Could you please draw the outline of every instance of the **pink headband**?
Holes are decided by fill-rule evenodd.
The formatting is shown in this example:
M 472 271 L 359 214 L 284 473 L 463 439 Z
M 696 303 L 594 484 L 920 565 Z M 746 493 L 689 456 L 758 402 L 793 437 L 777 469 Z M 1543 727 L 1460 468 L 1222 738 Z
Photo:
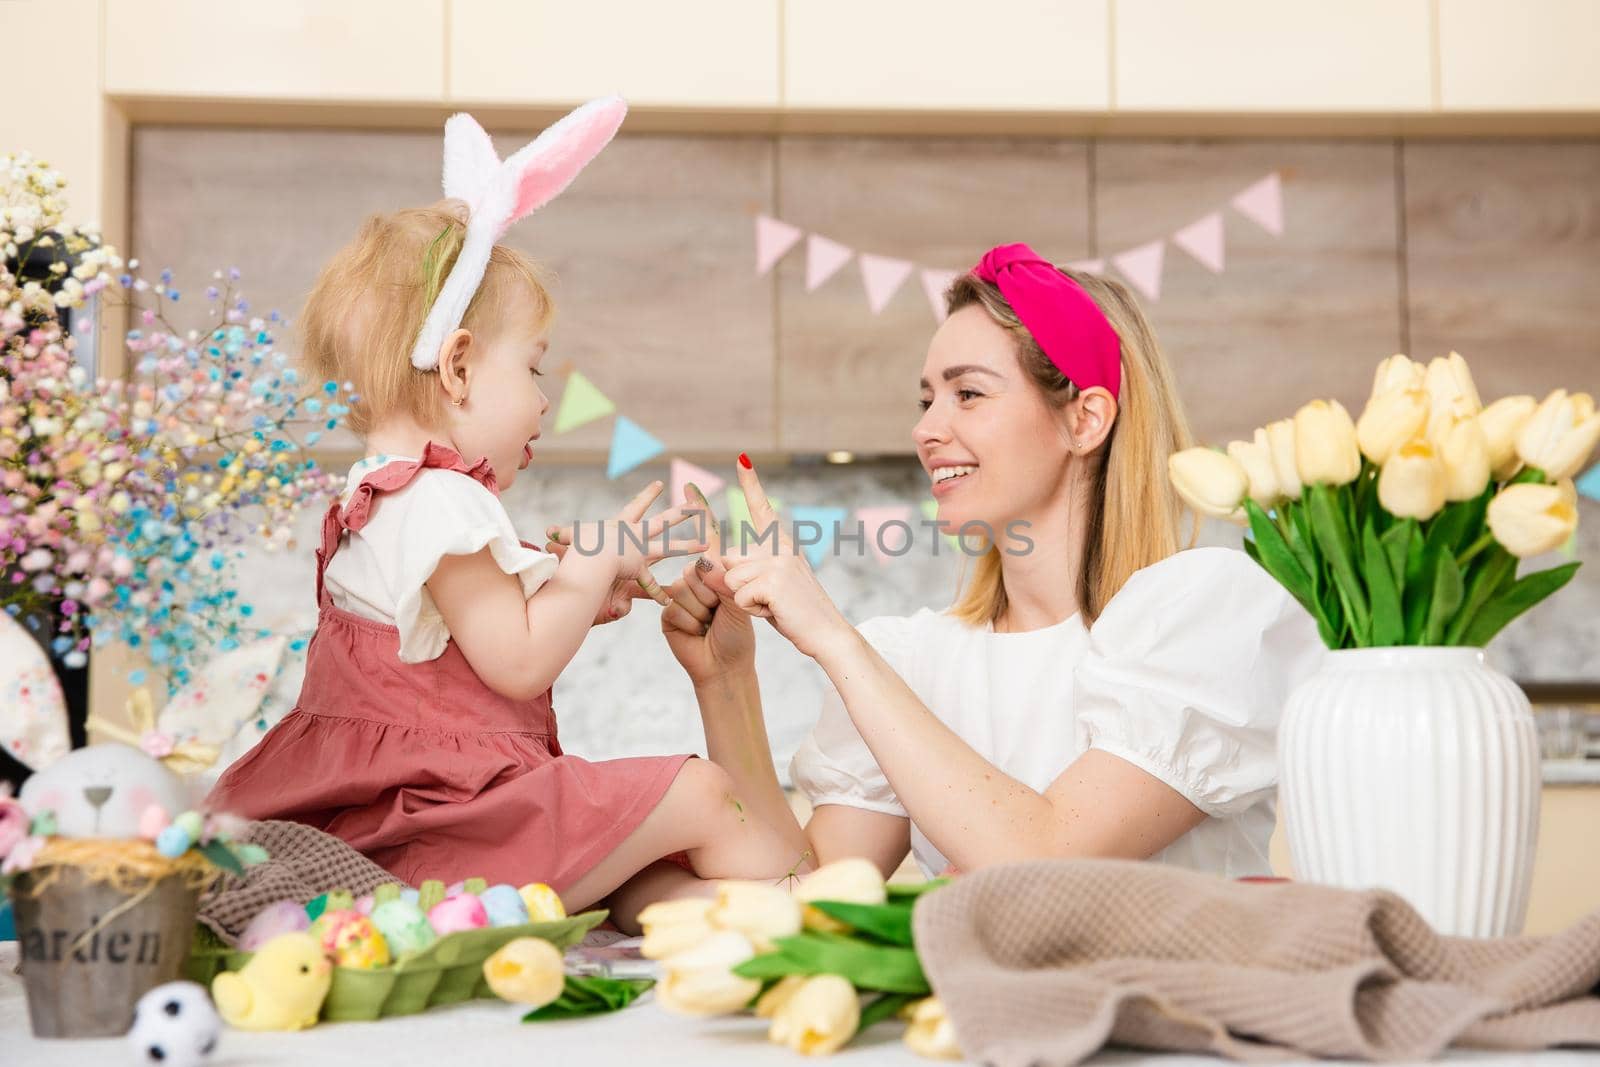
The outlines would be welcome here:
M 996 286 L 1053 364 L 1081 390 L 1099 386 L 1120 397 L 1120 339 L 1101 310 L 1084 289 L 1039 256 L 1026 244 L 1018 243 L 990 248 L 971 272 L 981 280 Z

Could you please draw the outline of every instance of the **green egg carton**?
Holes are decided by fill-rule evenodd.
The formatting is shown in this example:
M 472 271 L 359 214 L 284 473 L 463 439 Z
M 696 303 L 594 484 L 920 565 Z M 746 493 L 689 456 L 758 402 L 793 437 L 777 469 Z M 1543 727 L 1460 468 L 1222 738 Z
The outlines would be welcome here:
M 401 956 L 387 967 L 372 969 L 334 967 L 331 988 L 319 1014 L 323 1021 L 368 1021 L 391 1016 L 414 1014 L 431 1007 L 493 996 L 482 971 L 484 961 L 507 942 L 522 937 L 539 937 L 564 950 L 580 942 L 586 933 L 606 919 L 606 910 L 595 910 L 557 920 L 469 930 L 445 935 L 423 950 Z M 209 988 L 212 979 L 223 970 L 239 970 L 254 955 L 222 945 L 213 938 L 210 943 L 198 943 L 191 949 L 186 977 Z

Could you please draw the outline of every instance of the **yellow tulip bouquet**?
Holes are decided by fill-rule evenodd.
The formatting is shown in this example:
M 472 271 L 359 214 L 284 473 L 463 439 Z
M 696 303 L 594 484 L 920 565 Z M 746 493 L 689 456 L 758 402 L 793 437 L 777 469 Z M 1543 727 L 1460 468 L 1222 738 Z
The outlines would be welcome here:
M 1311 612 L 1328 647 L 1486 645 L 1505 625 L 1571 580 L 1577 561 L 1517 576 L 1518 561 L 1558 548 L 1573 536 L 1578 521 L 1574 481 L 1600 439 L 1600 416 L 1590 395 L 1556 390 L 1539 403 L 1533 396 L 1512 396 L 1483 407 L 1465 359 L 1453 352 L 1424 366 L 1398 354 L 1378 365 L 1370 400 L 1355 423 L 1337 401 L 1316 400 L 1221 451 L 1194 447 L 1170 456 L 1169 472 L 1177 492 L 1198 512 L 1247 525 L 1246 551 Z
M 794 886 L 728 881 L 718 884 L 716 897 L 675 900 L 651 905 L 639 914 L 644 931 L 642 955 L 660 962 L 661 976 L 654 993 L 661 1007 L 684 1016 L 712 1016 L 749 1012 L 769 1022 L 769 1039 L 808 1056 L 833 1053 L 873 1024 L 898 1016 L 908 1022 L 903 1039 L 914 1052 L 934 1058 L 960 1058 L 952 1026 L 928 984 L 913 943 L 911 914 L 918 895 L 944 882 L 888 886 L 874 864 L 864 859 L 848 859 L 821 867 Z

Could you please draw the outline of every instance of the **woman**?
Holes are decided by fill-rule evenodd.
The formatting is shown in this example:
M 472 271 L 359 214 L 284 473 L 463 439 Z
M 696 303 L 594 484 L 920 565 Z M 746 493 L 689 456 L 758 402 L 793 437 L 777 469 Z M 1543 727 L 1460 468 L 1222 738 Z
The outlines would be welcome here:
M 1178 551 L 1181 510 L 1166 475 L 1166 458 L 1189 440 L 1169 369 L 1142 314 L 1122 285 L 1051 266 L 1022 244 L 995 248 L 947 293 L 949 316 L 930 343 L 921 384 L 923 414 L 913 435 L 947 531 L 975 522 L 1017 535 L 992 544 L 952 609 L 849 625 L 789 545 L 722 546 L 721 566 L 705 559 L 674 585 L 662 629 L 695 685 L 712 759 L 733 775 L 743 801 L 818 862 L 864 855 L 890 873 L 911 849 L 926 874 L 1031 858 L 1088 856 L 1156 859 L 1232 877 L 1270 873 L 1267 844 L 1274 824 L 1276 722 L 1288 693 L 1323 651 L 1313 622 L 1283 589 L 1242 553 L 1213 547 Z M 762 616 L 822 667 L 831 684 L 818 725 L 792 764 L 792 779 L 816 807 L 804 828 L 790 814 L 776 777 L 762 720 L 748 613 Z M 738 473 L 756 528 L 775 519 L 750 462 L 743 455 Z

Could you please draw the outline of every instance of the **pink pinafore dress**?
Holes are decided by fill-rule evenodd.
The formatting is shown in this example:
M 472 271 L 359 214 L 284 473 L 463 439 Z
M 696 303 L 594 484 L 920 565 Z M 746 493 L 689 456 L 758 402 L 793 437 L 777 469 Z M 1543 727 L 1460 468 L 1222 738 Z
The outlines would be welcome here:
M 213 808 L 250 818 L 300 821 L 339 836 L 406 883 L 483 877 L 492 883 L 543 882 L 562 892 L 620 844 L 659 803 L 688 755 L 591 762 L 562 753 L 549 690 L 533 700 L 512 700 L 493 691 L 478 678 L 452 639 L 434 660 L 409 665 L 398 658 L 398 630 L 335 607 L 324 585 L 324 572 L 348 531 L 364 527 L 376 495 L 401 489 L 430 466 L 459 471 L 498 492 L 486 459 L 470 467 L 453 450 L 430 444 L 419 462 L 391 462 L 366 476 L 343 507 L 336 500 L 325 517 L 317 560 L 318 625 L 308 647 L 306 673 L 297 706 L 221 777 L 210 798 Z

